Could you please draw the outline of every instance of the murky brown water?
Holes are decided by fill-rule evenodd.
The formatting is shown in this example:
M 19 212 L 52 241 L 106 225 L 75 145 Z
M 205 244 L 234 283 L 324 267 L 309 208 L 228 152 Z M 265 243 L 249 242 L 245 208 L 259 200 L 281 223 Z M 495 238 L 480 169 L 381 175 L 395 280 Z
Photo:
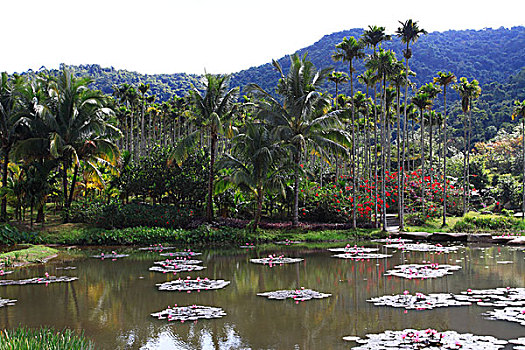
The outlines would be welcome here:
M 57 262 L 42 266 L 20 269 L 2 279 L 21 279 L 49 274 L 77 276 L 79 280 L 72 283 L 0 287 L 0 297 L 18 299 L 16 306 L 0 308 L 0 327 L 13 328 L 20 324 L 32 327 L 44 325 L 60 329 L 66 327 L 81 330 L 101 349 L 346 349 L 353 345 L 342 340 L 342 336 L 382 332 L 387 329 L 430 328 L 495 336 L 506 340 L 525 335 L 525 327 L 510 322 L 485 320 L 480 314 L 492 308 L 472 306 L 403 313 L 403 309 L 375 306 L 366 302 L 367 298 L 387 294 L 396 294 L 408 290 L 412 293 L 450 292 L 457 293 L 468 288 L 525 287 L 525 255 L 522 250 L 496 246 L 481 249 L 473 246 L 460 249 L 457 253 L 439 255 L 428 253 L 413 252 L 404 254 L 407 263 L 435 262 L 461 265 L 462 269 L 449 276 L 432 280 L 409 280 L 384 276 L 383 272 L 403 262 L 403 254 L 397 251 L 392 258 L 359 262 L 333 258 L 327 249 L 302 246 L 260 250 L 209 250 L 200 257 L 207 269 L 194 273 L 181 273 L 176 277 L 197 276 L 230 280 L 231 284 L 222 290 L 187 293 L 158 291 L 154 284 L 176 278 L 170 275 L 147 271 L 153 262 L 164 259 L 156 253 L 120 248 L 119 252 L 129 251 L 130 256 L 116 261 L 82 258 L 71 263 Z M 154 318 L 149 315 L 174 304 L 183 305 L 195 304 L 222 307 L 228 315 L 224 318 L 193 323 L 169 323 Z M 256 293 L 281 289 L 292 289 L 304 287 L 331 294 L 330 298 L 303 302 L 296 305 L 293 301 L 276 301 L 257 296 Z M 305 258 L 302 263 L 270 268 L 250 263 L 249 258 L 266 256 L 271 253 L 282 253 L 288 256 Z M 77 266 L 76 270 L 55 270 L 56 266 Z M 76 252 L 87 256 L 102 250 Z M 497 264 L 510 259 L 514 264 Z

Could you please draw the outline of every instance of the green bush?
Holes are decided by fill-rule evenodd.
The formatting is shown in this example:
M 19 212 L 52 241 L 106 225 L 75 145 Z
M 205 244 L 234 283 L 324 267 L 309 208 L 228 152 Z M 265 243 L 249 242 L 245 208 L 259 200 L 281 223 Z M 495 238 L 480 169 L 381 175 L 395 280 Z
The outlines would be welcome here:
M 515 228 L 518 224 L 519 220 L 513 217 L 500 216 L 492 215 L 481 215 L 477 216 L 469 214 L 467 214 L 460 220 L 454 225 L 454 230 L 458 231 L 462 231 L 466 232 L 480 230 L 491 230 L 495 231 L 500 230 L 509 230 Z
M 38 243 L 39 239 L 38 235 L 33 232 L 21 232 L 15 227 L 13 227 L 8 224 L 0 224 L 0 244 L 4 245 L 8 245 L 22 243 Z
M 2 330 L 0 334 L 0 350 L 91 350 L 95 348 L 93 343 L 89 340 L 85 338 L 83 334 L 78 335 L 74 332 L 68 329 L 59 332 L 48 328 L 34 329 L 29 329 L 24 327 L 20 327 L 13 330 Z

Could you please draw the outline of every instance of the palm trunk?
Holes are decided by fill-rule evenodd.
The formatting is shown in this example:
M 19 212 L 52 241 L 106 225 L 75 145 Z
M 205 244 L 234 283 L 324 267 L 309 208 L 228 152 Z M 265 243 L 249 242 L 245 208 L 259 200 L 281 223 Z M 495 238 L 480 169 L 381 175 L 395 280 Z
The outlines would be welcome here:
M 381 106 L 381 200 L 382 198 L 381 206 L 381 210 L 382 230 L 386 231 L 387 228 L 386 223 L 386 200 L 385 191 L 386 169 L 385 164 L 386 136 L 387 131 L 386 110 L 386 74 L 383 79 L 383 84 Z
M 467 150 L 467 123 L 466 119 L 467 117 L 465 112 L 464 117 L 464 139 L 463 168 L 463 199 L 462 197 L 463 205 L 463 216 L 467 212 L 466 207 L 466 190 L 467 164 L 467 154 L 466 156 Z
M 424 219 L 425 217 L 425 211 L 426 213 L 425 206 L 425 169 L 424 148 L 424 119 L 423 110 L 421 107 L 420 111 L 421 121 L 421 138 L 420 142 L 421 148 L 421 192 L 422 212 L 422 215 Z
M 374 186 L 374 224 L 375 228 L 378 228 L 378 221 L 377 216 L 378 212 L 377 208 L 378 192 L 377 184 L 378 180 L 378 160 L 377 151 L 378 153 L 377 146 L 377 114 L 376 99 L 377 101 L 376 94 L 376 87 L 374 83 L 374 141 L 374 182 L 373 180 Z
M 522 220 L 525 220 L 525 116 L 523 116 L 522 119 L 523 124 L 522 127 L 522 141 L 523 161 L 523 166 L 522 177 L 523 175 L 522 184 Z
M 74 192 L 76 183 L 76 179 L 78 174 L 79 166 L 78 164 L 75 164 L 74 169 L 73 177 L 69 192 L 69 196 L 67 197 L 67 201 L 65 207 L 65 223 L 69 222 L 70 207 L 72 202 Z M 66 193 L 67 193 L 66 187 L 65 189 Z M 67 179 L 66 182 L 67 184 Z
M 447 171 L 446 167 L 447 151 L 447 120 L 446 97 L 446 85 L 444 85 L 444 110 L 443 133 L 443 220 L 442 225 L 446 227 L 447 195 L 447 183 L 446 178 Z
M 256 230 L 259 226 L 261 219 L 262 210 L 263 196 L 263 188 L 262 183 L 259 183 L 257 187 L 257 206 L 254 225 L 254 230 Z
M 8 172 L 9 156 L 10 148 L 5 146 L 4 151 L 4 159 L 2 171 L 2 185 L 4 189 L 7 189 Z M 3 195 L 1 206 L 1 217 L 2 221 L 6 222 L 8 221 L 7 214 L 7 199 L 5 194 Z
M 405 85 L 404 106 L 403 129 L 404 129 L 403 136 L 403 144 L 402 161 L 401 186 L 399 189 L 399 195 L 401 198 L 400 202 L 399 215 L 399 228 L 401 231 L 404 230 L 404 209 L 405 181 L 406 167 L 405 163 L 406 155 L 406 147 L 407 121 L 407 109 L 408 87 L 408 59 L 405 59 Z M 408 44 L 407 42 L 407 52 L 408 50 Z
M 400 87 L 399 84 L 396 88 L 396 100 L 397 108 L 396 107 L 397 122 L 397 176 L 396 180 L 397 184 L 397 191 L 398 199 L 397 197 L 398 213 L 398 219 L 400 219 L 402 215 L 401 213 L 402 209 L 401 204 L 401 175 L 403 170 L 403 166 L 401 162 L 400 156 L 401 156 L 400 152 L 401 140 L 400 130 L 401 128 L 400 124 L 401 120 L 400 109 Z
M 470 100 L 469 105 L 468 125 L 468 129 L 467 158 L 467 175 L 466 179 L 467 183 L 467 212 L 468 212 L 470 204 L 471 191 L 470 188 L 470 161 L 471 139 L 471 118 L 472 100 Z
M 356 166 L 355 162 L 356 158 L 356 153 L 355 130 L 355 116 L 354 101 L 352 101 L 351 108 L 352 135 L 352 159 L 351 157 L 352 165 L 352 194 L 353 198 L 351 207 L 352 209 L 352 228 L 356 230 L 356 197 L 357 199 L 356 190 Z M 353 86 L 353 74 L 352 63 L 350 60 L 350 76 L 351 94 L 351 98 L 354 99 Z
M 299 217 L 298 213 L 299 199 L 299 174 L 300 160 L 301 150 L 299 149 L 297 153 L 294 158 L 295 158 L 295 165 L 294 192 L 294 200 L 293 204 L 292 223 L 292 227 L 294 228 L 298 227 L 299 223 L 298 217 Z
M 214 175 L 215 151 L 216 151 L 217 135 L 214 133 L 212 133 L 210 143 L 210 167 L 209 172 L 208 189 L 208 193 L 206 211 L 206 219 L 208 223 L 212 223 L 213 219 L 213 197 Z

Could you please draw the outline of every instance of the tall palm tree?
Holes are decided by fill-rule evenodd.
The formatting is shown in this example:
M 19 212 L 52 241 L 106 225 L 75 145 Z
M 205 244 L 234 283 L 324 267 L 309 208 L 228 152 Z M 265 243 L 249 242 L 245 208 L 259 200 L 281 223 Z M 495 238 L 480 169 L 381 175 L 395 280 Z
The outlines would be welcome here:
M 372 162 L 371 157 L 370 146 L 371 142 L 369 133 L 370 129 L 369 127 L 370 123 L 368 119 L 370 116 L 369 112 L 364 116 L 365 122 L 364 120 L 366 130 L 365 133 L 365 145 L 366 155 L 365 153 L 366 160 L 367 176 L 367 180 L 370 180 L 371 176 L 371 166 Z M 356 78 L 363 84 L 366 85 L 366 98 L 369 99 L 369 88 L 377 83 L 379 79 L 379 77 L 372 69 L 368 69 Z M 370 106 L 372 106 L 372 102 L 373 101 L 369 100 Z
M 447 153 L 447 97 L 447 86 L 455 82 L 456 81 L 456 77 L 453 73 L 449 72 L 445 73 L 446 72 L 439 71 L 437 77 L 434 77 L 434 82 L 438 84 L 443 87 L 444 103 L 443 130 L 443 215 L 443 220 L 442 225 L 446 227 L 447 196 L 446 165 Z
M 48 88 L 50 98 L 48 102 L 50 112 L 53 116 L 49 121 L 49 149 L 52 157 L 60 160 L 62 167 L 62 178 L 65 214 L 65 221 L 69 221 L 69 209 L 72 201 L 81 160 L 85 160 L 86 165 L 92 169 L 93 173 L 100 178 L 94 162 L 102 162 L 109 165 L 115 165 L 120 157 L 118 149 L 112 140 L 120 136 L 120 131 L 107 121 L 114 112 L 108 107 L 108 100 L 98 91 L 90 90 L 88 86 L 92 80 L 88 78 L 76 78 L 67 68 L 63 68 L 58 77 L 51 79 Z M 68 186 L 67 172 L 73 164 L 73 178 L 70 186 Z
M 333 61 L 339 61 L 348 62 L 349 66 L 350 83 L 351 93 L 351 99 L 354 95 L 353 86 L 353 71 L 354 73 L 353 62 L 354 59 L 361 59 L 365 57 L 364 48 L 364 43 L 357 40 L 353 37 L 348 38 L 344 37 L 342 42 L 336 45 L 336 53 L 332 54 Z M 356 150 L 357 146 L 355 136 L 355 110 L 353 104 L 351 104 L 351 121 L 352 143 L 351 164 L 352 162 L 352 194 L 353 198 L 352 203 L 352 227 L 356 229 L 356 213 L 357 193 L 356 188 L 357 184 L 356 179 Z
M 411 18 L 404 22 L 398 21 L 402 25 L 396 31 L 396 35 L 401 38 L 401 41 L 406 44 L 406 48 L 403 52 L 405 60 L 405 77 L 408 83 L 409 62 L 409 60 L 412 56 L 412 51 L 410 48 L 410 43 L 415 43 L 421 35 L 427 34 L 427 31 L 418 27 L 417 21 L 413 21 Z M 405 126 L 407 121 L 408 91 L 408 84 L 405 85 L 404 108 L 404 115 L 403 122 Z M 402 184 L 401 189 L 401 206 L 404 207 L 405 168 L 403 168 Z M 400 230 L 404 230 L 404 213 L 402 210 L 400 220 Z M 403 148 L 403 159 L 402 163 L 404 164 L 405 156 L 405 148 Z
M 421 153 L 420 157 L 421 161 L 421 194 L 422 212 L 422 216 L 425 217 L 425 169 L 424 146 L 424 118 L 423 111 L 432 105 L 431 99 L 428 93 L 427 93 L 421 91 L 413 97 L 412 96 L 411 102 L 420 109 L 420 119 L 421 139 L 420 141 Z
M 432 106 L 434 100 L 441 91 L 440 87 L 432 83 L 428 83 L 420 88 L 420 91 L 427 94 L 429 98 L 431 104 L 427 107 L 431 111 Z M 430 148 L 429 162 L 430 164 L 429 170 L 430 168 L 430 174 L 431 180 L 433 177 L 432 147 L 431 149 L 432 144 L 431 141 L 429 146 Z M 432 128 L 432 121 L 430 121 L 429 126 L 430 124 L 430 128 Z M 430 129 L 430 134 L 432 131 L 432 129 Z M 425 131 L 422 131 L 422 136 L 424 132 Z M 429 137 L 432 137 L 431 133 Z
M 481 92 L 481 88 L 477 80 L 472 80 L 472 82 L 468 82 L 467 78 L 461 77 L 459 83 L 453 87 L 459 92 L 461 99 L 461 105 L 464 116 L 468 118 L 464 123 L 464 166 L 463 189 L 463 215 L 468 211 L 470 195 L 470 149 L 471 127 L 471 118 L 472 102 L 480 96 Z
M 381 188 L 382 208 L 381 215 L 383 230 L 386 230 L 386 221 L 385 180 L 385 174 L 386 168 L 385 160 L 386 138 L 386 116 L 387 94 L 387 89 L 386 84 L 389 77 L 394 71 L 397 60 L 393 51 L 380 49 L 380 51 L 373 55 L 366 63 L 367 68 L 375 70 L 380 77 L 381 87 L 381 111 L 380 115 L 381 127 Z
M 523 175 L 522 182 L 522 220 L 525 220 L 525 100 L 521 101 L 515 99 L 514 104 L 515 105 L 512 116 L 512 120 L 521 117 L 522 121 L 522 150 L 523 158 L 522 177 Z
M 343 72 L 334 71 L 328 76 L 328 80 L 335 83 L 335 109 L 337 109 L 338 88 L 339 84 L 347 83 L 348 81 L 348 76 L 347 74 Z
M 213 195 L 215 172 L 215 164 L 217 149 L 217 144 L 219 136 L 226 133 L 230 136 L 231 125 L 227 122 L 233 118 L 236 107 L 236 103 L 239 92 L 239 88 L 228 89 L 229 75 L 218 75 L 206 74 L 204 85 L 205 89 L 202 93 L 194 87 L 190 93 L 190 100 L 195 112 L 198 129 L 187 135 L 175 148 L 170 158 L 170 161 L 176 160 L 180 164 L 187 158 L 189 154 L 196 146 L 201 137 L 206 137 L 209 142 L 210 157 L 206 213 L 206 219 L 209 223 L 213 221 Z
M 3 154 L 2 177 L 2 186 L 3 190 L 7 190 L 9 156 L 11 150 L 17 139 L 16 130 L 18 123 L 19 116 L 17 110 L 17 87 L 23 83 L 23 79 L 18 75 L 11 79 L 5 72 L 0 75 L 0 146 Z M 2 195 L 2 200 L 0 214 L 1 221 L 7 221 L 7 199 L 5 195 Z
M 290 57 L 291 63 L 289 72 L 285 75 L 279 62 L 273 61 L 274 66 L 280 74 L 280 79 L 276 91 L 281 98 L 277 99 L 256 84 L 250 84 L 247 89 L 258 98 L 255 102 L 259 117 L 272 128 L 272 132 L 282 144 L 290 150 L 294 172 L 294 195 L 292 224 L 295 228 L 298 224 L 299 186 L 303 153 L 309 149 L 325 157 L 327 153 L 347 155 L 348 137 L 345 131 L 341 130 L 341 124 L 338 118 L 340 111 L 326 112 L 330 104 L 330 99 L 325 95 L 319 92 L 324 80 L 329 73 L 328 69 L 317 70 L 312 63 L 306 56 L 300 57 L 296 53 Z

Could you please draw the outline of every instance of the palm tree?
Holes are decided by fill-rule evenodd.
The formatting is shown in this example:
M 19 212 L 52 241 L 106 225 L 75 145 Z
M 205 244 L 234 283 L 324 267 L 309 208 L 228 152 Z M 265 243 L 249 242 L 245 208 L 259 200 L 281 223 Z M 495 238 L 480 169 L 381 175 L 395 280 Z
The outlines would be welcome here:
M 412 96 L 411 102 L 420 109 L 420 118 L 421 126 L 420 124 L 421 134 L 421 146 L 420 144 L 421 150 L 420 149 L 421 154 L 420 158 L 421 160 L 421 192 L 422 212 L 422 216 L 425 217 L 425 173 L 424 142 L 424 118 L 423 111 L 433 104 L 432 103 L 430 97 L 427 93 L 421 91 L 413 97 Z
M 368 169 L 367 174 L 367 180 L 370 180 L 371 176 L 371 165 L 372 161 L 371 158 L 370 145 L 369 124 L 368 117 L 370 116 L 368 112 L 364 117 L 365 121 L 364 120 L 366 130 L 365 135 L 365 145 L 366 155 L 365 153 L 366 161 L 366 168 Z M 369 90 L 370 86 L 375 86 L 379 79 L 379 77 L 373 70 L 369 69 L 357 77 L 359 81 L 366 86 L 366 97 L 368 100 L 369 94 Z M 372 101 L 370 100 L 370 106 L 372 105 Z
M 256 200 L 256 213 L 255 211 L 253 230 L 257 229 L 261 220 L 262 206 L 264 199 L 264 193 L 270 188 L 280 188 L 282 193 L 284 193 L 284 186 L 279 175 L 283 169 L 277 166 L 277 162 L 282 153 L 282 150 L 272 136 L 273 136 L 263 123 L 256 123 L 250 122 L 245 125 L 244 131 L 235 136 L 232 140 L 233 145 L 232 154 L 225 154 L 221 160 L 217 164 L 219 168 L 229 168 L 233 170 L 233 173 L 227 175 L 226 179 L 238 186 L 242 189 L 253 194 Z
M 353 71 L 354 73 L 353 62 L 354 59 L 361 59 L 365 57 L 364 48 L 364 42 L 358 41 L 353 37 L 348 38 L 344 37 L 342 42 L 336 45 L 337 52 L 332 55 L 333 61 L 339 61 L 348 62 L 349 66 L 351 95 L 352 99 L 354 94 L 353 89 Z M 352 169 L 352 194 L 353 198 L 352 203 L 352 227 L 356 229 L 356 212 L 355 208 L 357 200 L 356 181 L 356 157 L 355 122 L 355 112 L 353 104 L 351 106 L 351 119 L 352 141 L 352 151 L 351 155 Z
M 347 83 L 348 81 L 348 76 L 347 74 L 343 72 L 333 71 L 329 77 L 328 75 L 328 80 L 329 80 L 335 83 L 335 109 L 337 109 L 338 88 L 338 85 L 343 83 Z
M 521 117 L 522 121 L 522 141 L 523 163 L 523 167 L 522 176 L 523 174 L 522 183 L 522 220 L 525 220 L 525 100 L 519 102 L 519 100 L 515 100 L 513 105 L 515 105 L 512 116 L 512 120 Z
M 295 228 L 298 224 L 299 184 L 303 154 L 308 148 L 326 158 L 328 152 L 335 154 L 347 154 L 348 136 L 341 128 L 341 124 L 338 118 L 339 111 L 325 113 L 330 104 L 330 99 L 318 91 L 329 72 L 328 69 L 317 70 L 313 64 L 307 59 L 306 55 L 301 58 L 296 54 L 290 56 L 291 64 L 289 72 L 285 75 L 279 63 L 273 60 L 273 64 L 281 76 L 276 90 L 280 97 L 279 101 L 256 84 L 250 84 L 247 89 L 258 98 L 255 102 L 259 117 L 272 128 L 272 132 L 280 142 L 290 150 L 294 174 L 294 195 L 292 223 Z
M 402 25 L 396 31 L 396 35 L 401 38 L 401 41 L 406 44 L 406 48 L 403 52 L 405 59 L 405 80 L 408 82 L 409 62 L 408 62 L 412 55 L 412 52 L 410 48 L 410 42 L 415 43 L 420 36 L 427 33 L 426 30 L 419 28 L 417 22 L 410 19 L 404 22 L 398 21 Z M 404 115 L 403 124 L 406 125 L 407 119 L 407 115 L 408 83 L 405 86 L 404 106 Z M 405 168 L 403 168 L 402 184 L 401 189 L 401 206 L 404 207 Z M 400 230 L 404 230 L 404 213 L 402 210 L 400 220 Z M 403 159 L 402 163 L 404 164 L 405 156 L 405 148 L 403 148 Z
M 88 78 L 76 78 L 67 68 L 63 68 L 58 77 L 50 80 L 48 87 L 49 96 L 48 107 L 52 117 L 48 119 L 48 127 L 50 132 L 48 136 L 50 153 L 52 157 L 59 160 L 62 165 L 62 179 L 65 215 L 65 221 L 69 221 L 69 209 L 72 201 L 81 160 L 85 160 L 85 165 L 91 169 L 92 175 L 101 178 L 95 163 L 102 163 L 112 166 L 116 165 L 120 156 L 118 149 L 112 140 L 120 136 L 120 131 L 107 121 L 114 113 L 108 106 L 108 100 L 98 91 L 90 90 L 88 86 L 92 80 Z M 67 172 L 73 164 L 73 178 L 70 186 L 68 186 Z
M 474 79 L 469 83 L 466 77 L 462 77 L 459 84 L 453 87 L 460 93 L 462 110 L 465 117 L 469 116 L 464 123 L 464 167 L 463 190 L 463 215 L 468 211 L 470 195 L 470 151 L 471 119 L 472 101 L 480 96 L 481 92 L 478 81 Z
M 170 161 L 176 160 L 180 164 L 196 146 L 201 137 L 207 137 L 209 142 L 210 157 L 209 170 L 207 202 L 206 207 L 206 220 L 211 223 L 213 220 L 213 195 L 215 172 L 215 162 L 217 150 L 217 144 L 219 136 L 224 133 L 231 130 L 226 128 L 232 124 L 228 124 L 228 120 L 231 120 L 236 109 L 236 102 L 238 97 L 239 89 L 237 88 L 228 89 L 229 75 L 218 75 L 206 74 L 204 83 L 205 91 L 201 93 L 195 86 L 190 93 L 190 99 L 196 115 L 196 122 L 198 129 L 187 135 L 175 148 L 170 158 Z
M 420 91 L 427 94 L 429 98 L 431 104 L 428 107 L 429 110 L 431 110 L 433 103 L 434 100 L 441 91 L 440 87 L 436 85 L 436 86 L 432 83 L 428 83 L 420 88 Z M 429 156 L 430 162 L 430 170 L 431 168 L 430 174 L 432 180 L 433 177 L 433 173 L 432 150 L 432 144 L 430 141 L 430 158 Z M 431 120 L 429 124 L 430 126 L 430 134 L 432 131 L 432 122 Z M 429 137 L 432 137 L 431 133 Z M 424 130 L 423 132 L 422 130 L 422 136 L 423 134 Z
M 375 70 L 380 78 L 381 86 L 381 112 L 380 116 L 381 128 L 381 198 L 383 199 L 382 204 L 382 222 L 383 230 L 386 230 L 386 215 L 385 186 L 385 173 L 386 169 L 385 162 L 386 136 L 386 116 L 387 94 L 387 89 L 386 84 L 389 77 L 394 71 L 397 60 L 396 61 L 395 53 L 389 50 L 384 50 L 380 49 L 378 53 L 374 54 L 366 64 L 367 68 Z
M 2 180 L 2 187 L 4 191 L 7 190 L 9 155 L 9 154 L 17 139 L 16 130 L 19 116 L 17 112 L 17 86 L 22 84 L 23 80 L 20 76 L 16 76 L 12 80 L 5 72 L 1 74 L 0 81 L 0 145 L 3 155 Z M 7 221 L 7 199 L 5 195 L 2 195 L 2 199 L 0 215 L 2 221 Z
M 140 93 L 142 98 L 141 117 L 141 131 L 140 140 L 139 155 L 144 155 L 146 150 L 146 145 L 145 124 L 145 117 L 146 97 L 146 93 L 149 89 L 150 88 L 150 84 L 148 84 L 140 83 L 138 89 Z
M 442 225 L 446 227 L 447 195 L 446 169 L 447 149 L 447 98 L 447 86 L 452 83 L 456 82 L 456 78 L 454 74 L 450 72 L 446 73 L 439 71 L 437 77 L 434 77 L 434 82 L 438 84 L 443 87 L 444 103 L 443 130 L 443 221 Z

